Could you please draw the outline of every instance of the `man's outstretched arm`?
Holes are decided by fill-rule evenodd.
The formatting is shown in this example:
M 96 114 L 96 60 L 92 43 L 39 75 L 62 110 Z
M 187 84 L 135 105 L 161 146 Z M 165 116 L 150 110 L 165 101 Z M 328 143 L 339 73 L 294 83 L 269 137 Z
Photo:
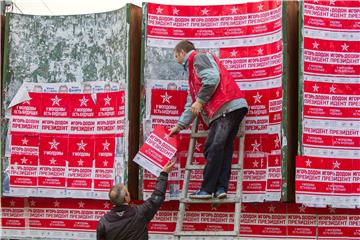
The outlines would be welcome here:
M 139 213 L 143 216 L 146 222 L 150 222 L 158 210 L 165 199 L 165 195 L 167 186 L 168 177 L 168 173 L 171 172 L 173 165 L 174 167 L 175 161 L 170 163 L 170 161 L 164 166 L 163 170 L 157 180 L 156 188 L 155 189 L 150 198 L 147 199 L 142 205 L 138 206 Z

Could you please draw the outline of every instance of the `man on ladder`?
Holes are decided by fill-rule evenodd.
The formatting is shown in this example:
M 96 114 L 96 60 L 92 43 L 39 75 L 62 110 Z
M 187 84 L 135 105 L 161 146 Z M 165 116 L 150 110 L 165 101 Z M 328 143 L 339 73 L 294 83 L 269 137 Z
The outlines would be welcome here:
M 233 152 L 233 142 L 237 134 L 241 122 L 248 110 L 248 106 L 243 93 L 238 86 L 230 74 L 214 54 L 207 52 L 196 52 L 194 44 L 187 40 L 182 40 L 176 46 L 174 50 L 175 59 L 182 65 L 189 75 L 189 89 L 187 101 L 185 108 L 177 124 L 170 129 L 170 136 L 189 126 L 196 116 L 200 113 L 205 123 L 209 125 L 209 131 L 204 150 L 204 154 L 206 161 L 206 165 L 203 174 L 203 181 L 200 189 L 188 196 L 193 199 L 211 199 L 214 193 L 214 198 L 226 198 L 228 189 L 228 185 L 231 173 L 231 164 Z

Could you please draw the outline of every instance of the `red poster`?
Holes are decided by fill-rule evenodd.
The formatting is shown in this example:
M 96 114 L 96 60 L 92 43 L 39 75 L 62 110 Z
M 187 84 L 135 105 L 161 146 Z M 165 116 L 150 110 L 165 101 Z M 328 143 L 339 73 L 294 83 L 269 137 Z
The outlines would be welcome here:
M 96 107 L 91 95 L 92 94 L 70 94 L 70 129 L 69 134 L 94 134 L 96 127 L 95 129 L 96 119 L 95 121 L 96 113 Z
M 1 200 L 1 215 L 2 213 L 1 222 L 1 226 L 2 236 L 23 237 L 26 224 L 25 226 L 26 219 L 26 215 L 24 207 L 24 198 L 2 197 Z
M 222 63 L 231 74 L 236 81 L 249 81 L 249 79 L 266 78 L 277 76 L 282 73 L 282 40 L 274 42 L 260 45 L 231 48 L 221 48 L 219 53 L 220 57 Z
M 41 120 L 39 117 L 41 112 L 42 100 L 42 93 L 34 93 L 30 92 L 29 95 L 30 99 L 12 107 L 11 112 L 12 112 L 12 116 L 10 124 L 11 133 L 15 132 L 36 133 L 40 132 L 40 124 Z
M 117 121 L 115 118 L 119 112 L 117 108 L 117 92 L 110 92 L 106 93 L 98 93 L 96 96 L 97 101 L 96 108 L 97 116 L 96 129 L 96 133 L 99 134 L 115 134 L 116 132 L 117 126 L 116 128 Z
M 38 181 L 37 180 L 37 175 L 39 160 L 39 135 L 34 135 L 12 134 L 11 149 L 12 150 L 10 160 L 10 195 L 24 196 L 34 194 L 36 194 L 37 190 Z
M 68 189 L 67 193 L 71 196 L 83 194 L 83 197 L 88 197 L 91 195 L 92 183 L 92 176 L 94 160 L 94 146 L 95 146 L 93 137 L 85 136 L 69 137 L 69 150 L 68 155 L 69 163 L 68 168 L 67 189 Z
M 42 110 L 40 115 L 42 119 L 41 124 L 41 133 L 52 133 L 57 134 L 61 133 L 65 134 L 69 133 L 69 128 L 70 106 L 70 95 L 63 93 L 42 93 Z
M 126 117 L 125 110 L 125 105 L 126 99 L 125 101 L 126 96 L 125 95 L 125 91 L 120 91 L 116 92 L 116 110 L 117 108 L 116 115 L 117 119 L 116 120 L 116 136 L 119 137 L 124 137 L 125 125 L 125 115 Z
M 174 157 L 177 151 L 178 142 L 176 138 L 170 137 L 168 135 L 168 130 L 161 126 L 158 126 L 150 135 L 140 149 L 137 155 L 135 156 L 134 161 L 152 173 L 157 176 L 159 175 L 164 165 Z
M 114 178 L 114 166 L 115 138 L 111 137 L 95 137 L 95 167 L 94 186 L 95 196 L 102 195 L 105 199 L 108 194 L 109 189 L 113 186 Z
M 47 196 L 51 195 L 58 196 L 64 196 L 65 192 L 66 180 L 66 161 L 68 161 L 68 148 L 69 148 L 67 135 L 60 135 L 50 134 L 52 135 L 40 134 L 40 150 L 38 182 L 39 188 L 39 194 L 43 196 Z
M 175 116 L 179 117 L 182 113 L 187 99 L 187 91 L 169 90 L 156 89 L 152 89 L 151 94 L 151 115 L 156 116 L 165 116 L 167 117 L 171 116 Z
M 289 237 L 293 237 L 299 239 L 315 239 L 317 235 L 317 208 L 306 207 L 305 205 L 297 204 L 287 204 L 287 229 Z
M 158 37 L 185 38 L 190 39 L 194 38 L 209 39 L 229 38 L 230 37 L 234 38 L 246 35 L 260 35 L 279 30 L 281 27 L 281 23 L 280 19 L 281 15 L 281 2 L 269 1 L 256 3 L 221 6 L 174 6 L 148 3 L 148 25 L 147 34 L 152 38 Z

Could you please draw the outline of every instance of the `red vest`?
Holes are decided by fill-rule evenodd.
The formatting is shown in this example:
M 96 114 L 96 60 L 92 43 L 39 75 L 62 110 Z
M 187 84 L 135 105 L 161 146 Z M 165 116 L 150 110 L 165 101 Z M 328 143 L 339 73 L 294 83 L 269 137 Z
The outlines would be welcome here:
M 218 110 L 226 103 L 233 100 L 245 97 L 243 92 L 240 89 L 230 74 L 224 66 L 220 62 L 217 57 L 210 53 L 213 57 L 217 64 L 220 72 L 220 80 L 218 85 L 214 93 L 210 99 L 203 107 L 204 110 L 207 116 L 211 119 Z M 200 89 L 202 85 L 201 81 L 198 77 L 196 71 L 194 67 L 194 58 L 197 53 L 195 50 L 193 53 L 191 53 L 188 59 L 189 73 L 189 83 L 190 93 L 194 103 L 195 101 Z

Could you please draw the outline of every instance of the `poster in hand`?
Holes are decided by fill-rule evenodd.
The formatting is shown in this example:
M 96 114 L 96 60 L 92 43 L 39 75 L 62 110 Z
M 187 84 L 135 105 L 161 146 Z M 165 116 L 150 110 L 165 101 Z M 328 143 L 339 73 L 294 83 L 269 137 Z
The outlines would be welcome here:
M 169 131 L 165 127 L 161 126 L 157 126 L 151 133 L 137 154 L 134 159 L 135 162 L 153 174 L 159 176 L 162 169 L 168 161 L 170 161 L 175 155 L 177 151 L 178 147 L 178 141 L 176 137 L 169 137 Z

